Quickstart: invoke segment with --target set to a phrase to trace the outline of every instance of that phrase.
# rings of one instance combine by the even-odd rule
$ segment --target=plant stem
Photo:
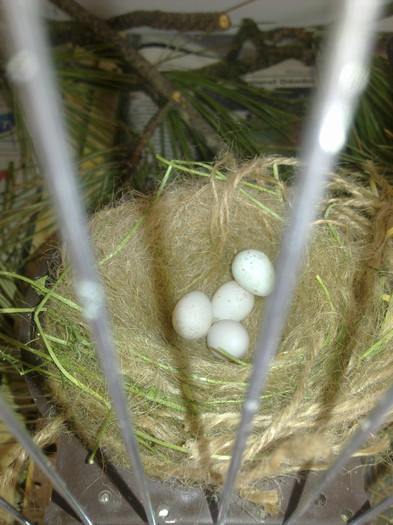
[[[169,100],[163,107],[158,109],[158,110],[147,123],[138,143],[135,148],[127,164],[127,169],[122,180],[124,184],[131,176],[135,166],[139,161],[141,156],[144,149],[147,145],[152,137],[156,129],[160,124],[165,117],[168,111],[173,108],[174,102]]]

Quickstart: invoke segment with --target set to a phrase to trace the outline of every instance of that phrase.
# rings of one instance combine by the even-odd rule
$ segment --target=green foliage
[[[367,160],[371,160],[379,164],[385,165],[390,173],[393,160],[393,73],[388,61],[382,56],[376,55],[374,58],[368,86],[361,98],[354,124],[348,142],[346,151],[343,158],[356,163],[361,163]]]
[[[298,117],[279,108],[279,97],[272,92],[249,86],[242,81],[224,80],[193,71],[182,72],[176,71],[167,74],[173,84],[185,93],[194,106],[206,119],[220,136],[226,141],[233,151],[241,157],[261,154],[270,143],[272,134],[276,137],[276,149],[285,144],[293,143],[294,123],[298,121]],[[177,153],[176,158],[189,158],[187,145],[190,141],[190,130],[185,128],[184,124],[178,122],[173,128],[174,135],[181,147],[176,148]],[[204,153],[205,149],[202,141],[194,136],[201,157],[205,160],[209,160]],[[269,134],[265,136],[265,141],[261,141],[257,131],[268,130]],[[251,120],[246,120],[242,113],[249,116]]]

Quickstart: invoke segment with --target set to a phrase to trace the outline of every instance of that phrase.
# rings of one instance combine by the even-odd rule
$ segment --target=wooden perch
[[[109,27],[105,21],[88,12],[74,0],[50,0],[53,4],[72,17],[76,21],[87,27],[94,37],[112,47],[120,54],[127,65],[131,68],[147,83],[147,87],[155,99],[160,98],[167,102],[174,101],[174,108],[179,114],[183,121],[201,137],[212,153],[217,154],[225,147],[225,142],[204,118],[199,113],[179,90],[175,89],[169,80],[152,66],[142,55],[129,44],[125,38]]]

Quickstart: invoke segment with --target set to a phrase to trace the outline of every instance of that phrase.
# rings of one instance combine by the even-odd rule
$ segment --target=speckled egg
[[[179,336],[185,339],[192,340],[196,340],[206,336],[211,326],[213,317],[211,301],[206,294],[200,291],[194,291],[187,294],[180,299],[173,310],[172,317],[172,321],[173,327]]]
[[[231,268],[233,277],[239,285],[253,295],[262,296],[267,296],[272,292],[275,278],[275,272],[272,263],[267,255],[261,251],[253,249],[247,249],[238,253],[233,260]]]
[[[241,321],[247,317],[252,310],[254,303],[254,296],[239,285],[236,281],[232,280],[219,287],[212,298],[213,320],[219,320],[228,319],[230,320]]]

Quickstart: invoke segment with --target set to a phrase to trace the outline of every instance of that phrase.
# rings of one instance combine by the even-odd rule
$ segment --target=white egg
[[[253,249],[248,249],[240,252],[236,255],[232,263],[232,273],[235,280],[238,284],[250,293],[259,296],[267,296],[272,292],[275,278],[275,274],[273,266],[267,255],[261,251]]]
[[[173,310],[172,319],[173,326],[178,335],[185,339],[192,340],[196,340],[206,336],[211,326],[213,317],[211,302],[207,295],[200,291],[194,291],[187,294],[180,299]]]
[[[254,296],[239,285],[236,281],[232,280],[219,287],[212,297],[213,318],[216,320],[230,319],[229,320],[241,321],[248,316],[252,309],[254,304]]]
[[[240,359],[246,352],[249,346],[250,342],[248,331],[240,322],[232,320],[220,320],[212,325],[207,336],[207,342],[208,346],[213,352],[216,355],[222,359],[228,359],[224,354],[220,353],[220,348],[223,349],[234,357]]]

